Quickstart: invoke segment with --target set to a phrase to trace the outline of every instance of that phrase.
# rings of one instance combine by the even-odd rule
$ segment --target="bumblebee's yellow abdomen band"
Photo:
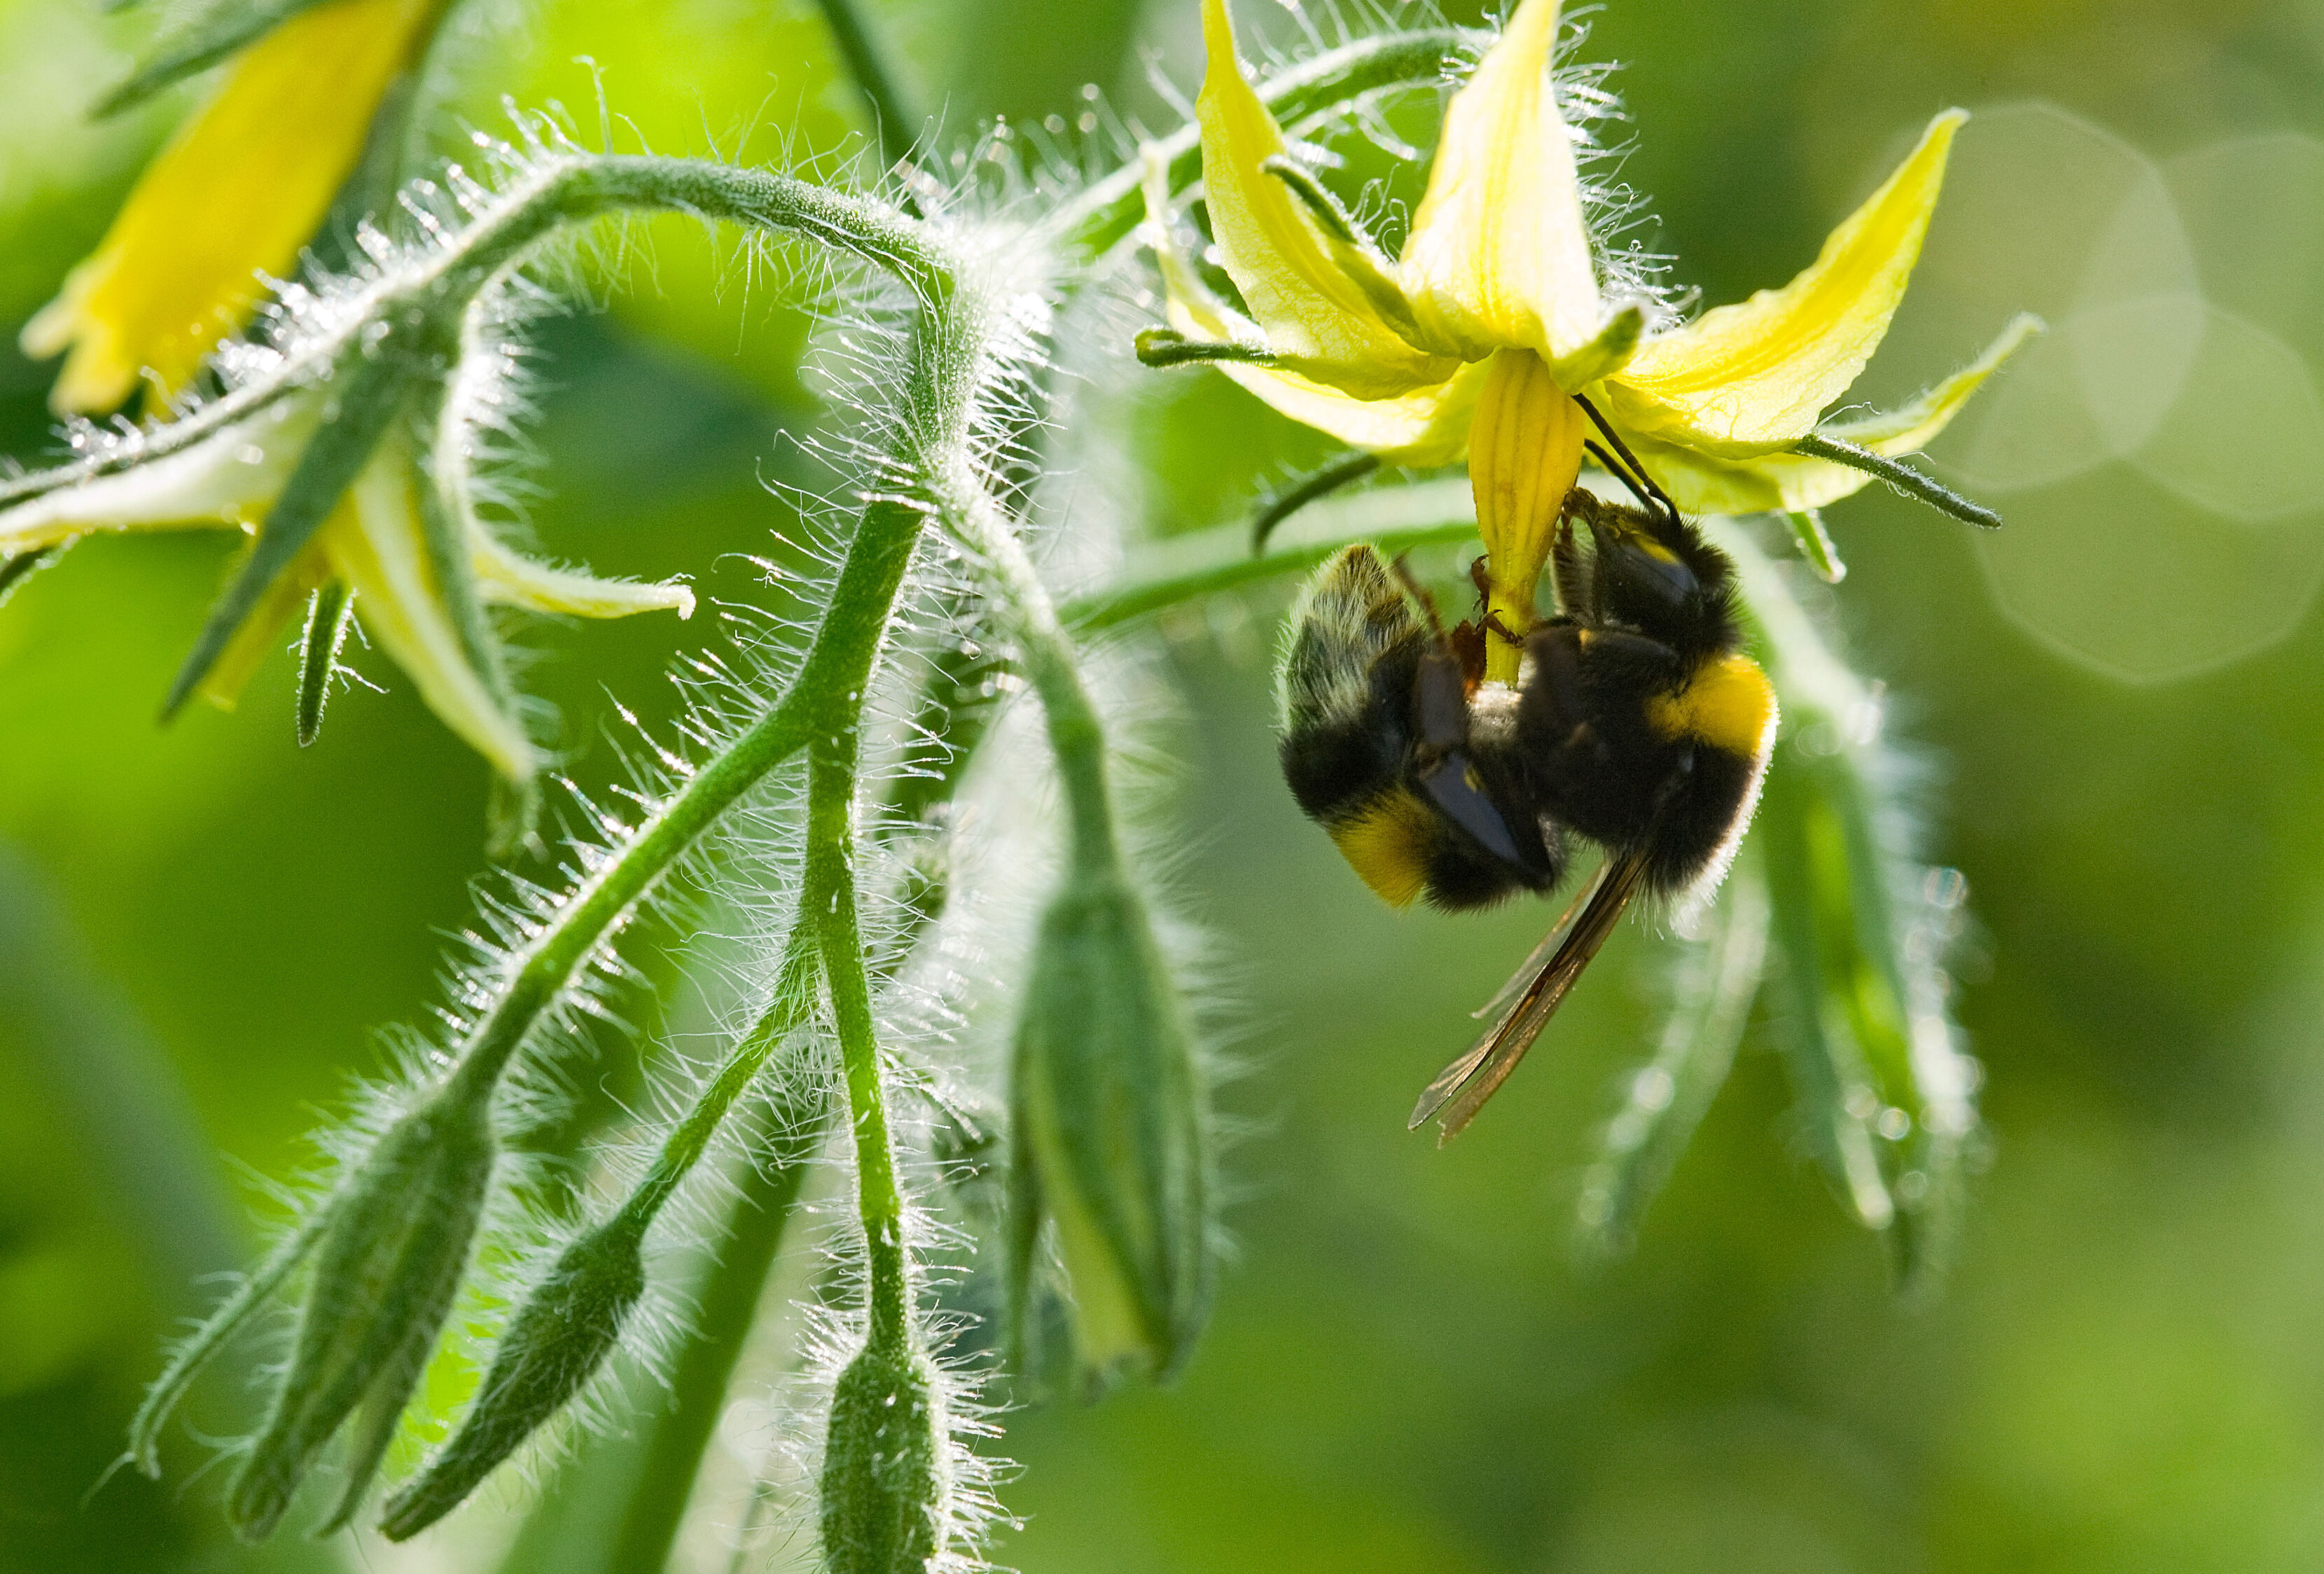
[[[1431,809],[1409,792],[1400,788],[1380,796],[1359,813],[1329,827],[1331,836],[1349,864],[1380,898],[1397,908],[1408,906],[1424,891],[1427,878],[1426,852],[1429,839]]]
[[[1756,759],[1765,748],[1777,714],[1773,687],[1757,664],[1740,654],[1726,656],[1698,669],[1685,687],[1674,695],[1653,696],[1646,704],[1648,723],[1665,736],[1696,738],[1723,751],[1745,759]]]

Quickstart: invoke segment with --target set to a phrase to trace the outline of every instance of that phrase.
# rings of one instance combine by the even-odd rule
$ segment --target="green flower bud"
[[[1123,1368],[1167,1377],[1183,1363],[1207,1315],[1213,1283],[1211,1135],[1205,1092],[1186,1009],[1161,954],[1144,903],[1118,874],[1109,870],[1075,873],[1045,916],[1017,1045],[1012,1081],[1013,1296],[1020,1341],[1026,1333],[1036,1246],[1043,1220],[1051,1220],[1073,1296],[1072,1322],[1079,1362],[1088,1382],[1100,1386]]]
[[[392,1541],[408,1540],[456,1506],[529,1436],[565,1405],[605,1361],[646,1285],[641,1244],[647,1218],[626,1210],[572,1242],[526,1301],[500,1340],[482,1385],[456,1435],[437,1453],[421,1476],[400,1490],[388,1504],[380,1529]]]
[[[876,1333],[843,1372],[835,1388],[820,1483],[820,1524],[825,1566],[829,1574],[923,1574],[945,1546],[950,1484],[944,1457],[945,1427],[927,1357],[905,1335]]]
[[[331,1200],[286,1375],[277,1391],[264,1428],[229,1489],[226,1509],[238,1533],[252,1541],[271,1533],[324,1447],[351,1416],[356,1418],[346,1466],[346,1486],[327,1529],[349,1519],[383,1455],[448,1313],[486,1198],[497,1152],[486,1098],[462,1096],[457,1086],[396,1121]]]

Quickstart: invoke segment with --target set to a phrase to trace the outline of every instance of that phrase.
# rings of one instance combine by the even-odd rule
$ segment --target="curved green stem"
[[[1478,44],[1480,35],[1457,28],[1439,27],[1378,34],[1317,55],[1272,75],[1259,89],[1260,98],[1287,131],[1295,134],[1374,94],[1442,80],[1448,64]],[[1043,237],[1087,253],[1105,251],[1128,235],[1142,219],[1141,164],[1134,162],[1093,182],[1051,214],[1040,227]],[[1169,186],[1174,192],[1191,185],[1200,175],[1199,128],[1190,124],[1154,142],[1167,163]]]
[[[947,529],[982,559],[1019,646],[1022,670],[1041,701],[1055,761],[1068,801],[1075,865],[1085,873],[1113,870],[1119,861],[1105,763],[1106,745],[1102,723],[1083,682],[1072,641],[1021,541],[994,502],[965,475],[937,477],[940,514]]]
[[[823,894],[814,916],[835,1032],[841,1047],[856,1159],[858,1211],[865,1243],[872,1341],[899,1348],[909,1338],[912,1288],[903,1238],[903,1199],[897,1174],[857,910],[853,848],[857,740],[853,732],[820,741],[811,753],[807,837],[808,886]]]

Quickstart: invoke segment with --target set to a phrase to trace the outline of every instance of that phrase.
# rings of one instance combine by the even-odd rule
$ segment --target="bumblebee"
[[[1481,1016],[1497,1013],[1491,1028],[1424,1091],[1410,1125],[1436,1118],[1446,1138],[1462,1128],[1510,1073],[1636,897],[1679,897],[1716,886],[1754,809],[1777,725],[1775,694],[1763,671],[1742,652],[1732,566],[1639,470],[1618,465],[1592,444],[1596,457],[1636,492],[1639,506],[1611,503],[1576,487],[1562,506],[1548,564],[1560,610],[1519,636],[1486,613],[1447,633],[1426,594],[1368,545],[1345,548],[1314,575],[1296,605],[1278,679],[1280,761],[1293,796],[1377,895],[1400,907],[1420,897],[1446,911],[1484,907],[1522,890],[1548,895],[1562,883],[1577,840],[1604,853],[1595,879]],[[1522,644],[1516,685],[1484,680],[1486,640]]]

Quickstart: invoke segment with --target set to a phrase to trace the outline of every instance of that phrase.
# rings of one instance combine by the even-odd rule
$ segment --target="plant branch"
[[[890,168],[906,161],[911,155],[920,117],[910,114],[893,65],[858,0],[816,0],[853,83],[870,114],[882,157]]]
[[[819,741],[811,755],[807,838],[808,884],[824,893],[816,913],[810,916],[817,929],[834,1026],[840,1044],[856,1159],[858,1214],[864,1236],[871,1338],[873,1344],[902,1348],[909,1343],[912,1293],[903,1238],[903,1199],[897,1174],[856,903],[853,845],[858,738],[853,732]]]
[[[763,1121],[768,1151],[746,1154],[739,1190],[696,1295],[697,1308],[671,1370],[666,1401],[650,1422],[628,1490],[606,1570],[660,1569],[669,1558],[716,1422],[813,1155],[821,1144],[829,1113],[819,1080],[798,1079],[783,1083],[770,1097]],[[755,1057],[733,1091],[811,1013],[818,927],[811,916],[821,897],[805,889],[772,999],[686,1126],[695,1128],[737,1066]],[[689,1142],[697,1156],[702,1144],[684,1136],[682,1128],[665,1147],[648,1186],[672,1169],[694,1162],[681,1154]],[[641,1208],[644,1187],[624,1207]]]
[[[1259,97],[1289,134],[1310,131],[1362,98],[1387,91],[1434,84],[1443,79],[1448,64],[1477,46],[1481,35],[1459,28],[1439,27],[1377,34],[1322,53],[1276,73],[1259,88]],[[1130,234],[1143,218],[1142,165],[1136,161],[1093,182],[1058,207],[1041,226],[1042,238],[1089,254],[1105,251]],[[1153,143],[1167,162],[1169,188],[1176,192],[1194,183],[1200,172],[1199,129],[1190,124]]]

